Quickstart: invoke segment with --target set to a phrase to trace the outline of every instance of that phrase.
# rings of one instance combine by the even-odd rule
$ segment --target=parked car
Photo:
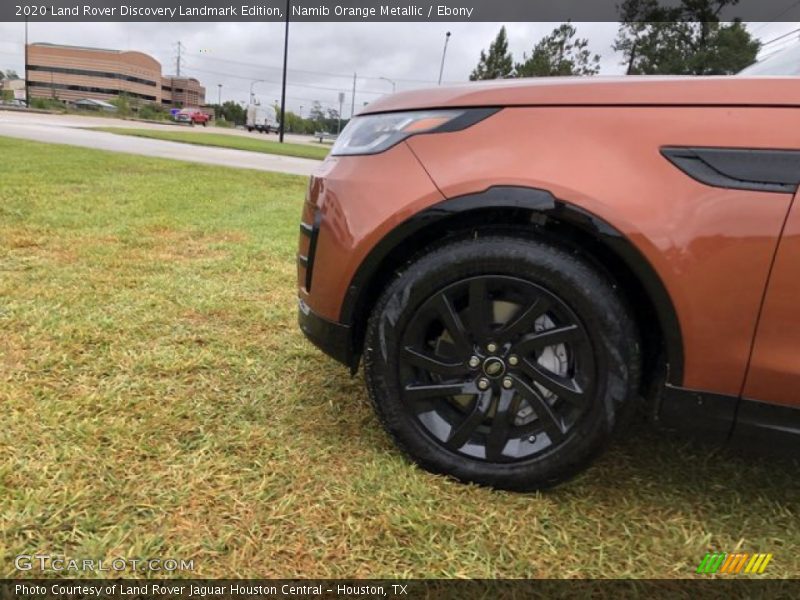
[[[246,116],[246,128],[249,132],[256,131],[262,133],[278,132],[279,128],[276,112],[271,106],[264,107],[254,104],[248,105]]]
[[[176,122],[180,122],[189,123],[193,125],[201,125],[205,127],[210,120],[210,116],[198,109],[190,108],[184,108],[175,114],[174,118]]]
[[[793,203],[800,177],[800,79],[786,78],[624,78],[513,80],[399,93],[373,102],[345,128],[330,154],[311,178],[302,216],[298,264],[299,324],[308,338],[354,372],[363,361],[367,389],[381,422],[402,451],[427,470],[473,482],[517,491],[552,486],[581,471],[608,443],[637,405],[646,406],[660,426],[693,432],[714,443],[764,441],[797,453],[800,428],[800,325],[796,303],[800,293],[800,203]]]

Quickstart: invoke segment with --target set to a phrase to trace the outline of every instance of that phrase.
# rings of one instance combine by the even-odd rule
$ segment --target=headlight
[[[336,156],[376,154],[384,151],[415,134],[461,130],[482,120],[500,110],[495,108],[434,110],[399,112],[361,116],[351,119],[336,141],[331,151],[331,155]]]

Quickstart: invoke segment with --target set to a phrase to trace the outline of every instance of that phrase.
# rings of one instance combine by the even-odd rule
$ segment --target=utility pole
[[[355,103],[356,90],[357,80],[357,75],[358,74],[354,73],[353,84],[352,96],[351,113],[351,120],[355,115],[354,116]]]
[[[280,112],[279,135],[279,142],[284,143],[285,123],[285,115],[286,95],[287,79],[289,28],[290,18],[291,0],[286,0],[285,29],[283,64],[282,87]]]
[[[182,51],[182,42],[178,40],[177,45],[176,71],[176,75],[179,79],[181,77],[181,73]]]
[[[446,54],[449,40],[451,35],[450,31],[446,32],[446,37],[442,57],[439,76],[438,85],[441,85],[442,80]]]
[[[28,64],[28,19],[26,15],[25,20],[25,38],[24,45],[25,43],[24,54],[24,76],[25,80],[24,84],[25,88],[25,99],[26,107],[30,108],[29,89]]]
[[[218,106],[222,107],[221,106],[221,100],[222,84],[218,84]]]

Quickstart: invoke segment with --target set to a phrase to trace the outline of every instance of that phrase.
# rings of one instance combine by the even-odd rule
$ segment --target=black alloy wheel
[[[365,369],[369,392],[384,426],[407,454],[428,470],[495,487],[525,490],[550,486],[581,470],[605,443],[639,383],[638,335],[623,303],[610,283],[589,265],[558,248],[525,239],[493,236],[448,244],[424,256],[397,277],[384,292],[369,320],[365,352]]]

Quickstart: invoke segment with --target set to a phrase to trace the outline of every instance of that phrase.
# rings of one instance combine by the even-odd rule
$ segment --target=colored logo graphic
[[[756,554],[740,553],[707,553],[702,560],[695,573],[702,574],[713,574],[717,573],[726,574],[738,574],[742,573],[759,574],[764,573],[765,568],[772,558],[774,554],[754,553]]]

